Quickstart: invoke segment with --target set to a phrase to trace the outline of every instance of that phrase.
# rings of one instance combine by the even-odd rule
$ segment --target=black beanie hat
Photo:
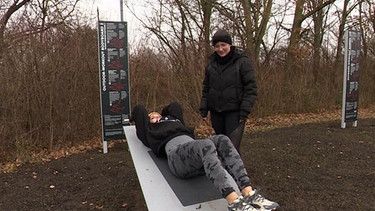
[[[212,45],[214,46],[219,42],[224,42],[229,44],[232,45],[232,40],[230,34],[225,30],[219,30],[213,35],[212,40]]]

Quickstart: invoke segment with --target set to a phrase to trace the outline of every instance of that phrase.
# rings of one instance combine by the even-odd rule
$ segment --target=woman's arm
[[[241,105],[240,112],[241,119],[246,119],[248,115],[249,115],[254,104],[257,96],[257,86],[255,72],[253,68],[253,66],[249,58],[244,58],[244,61],[240,67],[240,71],[243,87],[243,96]]]
[[[147,133],[149,124],[149,120],[148,113],[144,105],[136,105],[133,110],[132,112],[130,121],[133,122],[134,120],[135,124],[137,137],[140,139],[145,146],[150,147],[147,138]]]
[[[209,85],[209,74],[207,66],[205,69],[205,76],[203,82],[203,86],[201,100],[199,109],[200,113],[200,115],[204,118],[206,118],[208,114],[208,99]]]
[[[185,125],[184,121],[182,108],[180,104],[176,102],[174,102],[163,108],[161,115],[163,116],[167,116],[169,115],[174,117],[181,121],[184,125]]]

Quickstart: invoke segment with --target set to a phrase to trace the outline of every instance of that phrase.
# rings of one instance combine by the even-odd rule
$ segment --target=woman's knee
[[[215,145],[216,150],[221,154],[225,154],[229,153],[233,149],[235,149],[232,142],[228,136],[224,135],[217,135],[217,137],[213,137],[213,139],[212,140]]]
[[[212,135],[211,140],[215,143],[215,147],[216,146],[223,143],[231,143],[231,141],[229,137],[225,135],[221,134],[213,136]]]
[[[214,143],[209,139],[200,139],[202,140],[197,140],[199,141],[199,145],[198,145],[200,149],[203,153],[205,153],[209,151],[216,151],[216,148]]]
[[[204,147],[207,147],[214,146],[213,142],[209,139],[203,139],[199,140],[200,145]]]

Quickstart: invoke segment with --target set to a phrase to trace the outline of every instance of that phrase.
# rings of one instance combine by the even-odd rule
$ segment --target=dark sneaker
[[[244,202],[242,197],[237,199],[233,202],[234,203],[228,205],[228,211],[257,211],[257,209],[256,209],[251,205]]]
[[[252,190],[249,195],[243,198],[244,203],[251,205],[255,208],[259,210],[275,210],[278,206],[279,208],[279,204],[275,202],[273,202],[265,198],[259,194],[258,195],[258,190]]]

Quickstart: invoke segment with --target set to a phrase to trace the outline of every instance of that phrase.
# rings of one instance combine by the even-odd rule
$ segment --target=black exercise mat
[[[222,198],[220,193],[213,185],[208,179],[205,175],[196,177],[189,179],[181,179],[173,175],[170,170],[166,159],[157,158],[152,151],[148,152],[162,174],[182,204],[183,206],[187,206],[201,203]]]

